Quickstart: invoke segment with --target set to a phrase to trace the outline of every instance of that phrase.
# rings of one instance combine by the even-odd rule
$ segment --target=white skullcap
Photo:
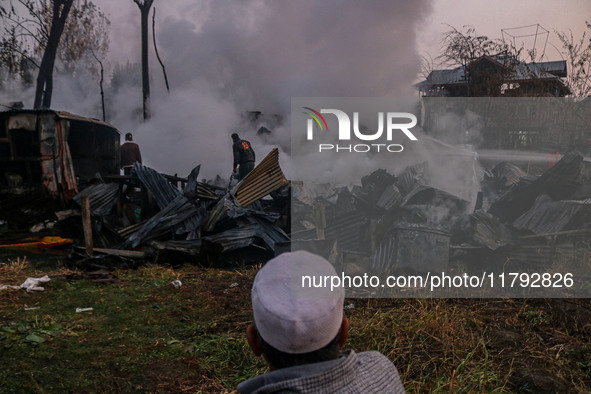
[[[282,254],[269,261],[256,275],[252,290],[252,301],[255,327],[264,341],[279,351],[292,354],[300,354],[315,351],[329,344],[339,332],[343,318],[344,289],[340,287],[331,290],[331,283],[329,278],[327,286],[302,288],[302,276],[316,277],[316,285],[319,278],[336,276],[335,268],[329,262],[320,256],[303,251]]]

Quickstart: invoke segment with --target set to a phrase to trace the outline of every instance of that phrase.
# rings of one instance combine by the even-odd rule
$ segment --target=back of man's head
[[[126,141],[133,141],[133,137],[131,133],[126,133],[125,138]]]
[[[239,140],[239,135],[237,133],[233,133],[231,136],[232,140],[235,141]]]
[[[344,289],[340,287],[332,289],[329,281],[327,286],[310,286],[318,282],[318,278],[323,278],[337,276],[333,266],[322,257],[305,251],[297,251],[282,254],[271,260],[256,274],[252,290],[252,302],[255,328],[263,344],[268,345],[279,353],[292,358],[295,365],[306,359],[299,356],[316,352],[332,344],[335,349],[344,342],[347,334],[341,335],[343,325],[348,325],[348,321],[344,323],[343,315]],[[332,358],[338,356],[331,350]],[[284,366],[274,365],[276,369]]]

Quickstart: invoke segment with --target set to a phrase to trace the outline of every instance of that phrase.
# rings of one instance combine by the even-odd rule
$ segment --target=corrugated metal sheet
[[[557,245],[557,246],[542,244],[538,244],[534,245],[514,245],[501,248],[497,251],[499,255],[505,255],[509,261],[516,261],[533,264],[551,264],[554,255],[556,254],[557,250],[572,250],[572,245]]]
[[[519,61],[513,68],[510,73],[506,76],[505,80],[509,81],[530,80],[535,78],[540,79],[557,79],[557,76],[565,76],[566,70],[566,61],[560,61],[533,63],[526,63]],[[419,88],[428,88],[432,86],[457,85],[466,84],[467,80],[465,73],[464,66],[460,66],[453,69],[439,70],[435,70],[431,71],[427,78],[414,86]],[[501,67],[503,64],[503,60],[493,58],[493,61],[500,62]],[[480,60],[480,58],[474,60],[468,67],[472,66]]]
[[[162,210],[169,206],[174,200],[181,196],[181,192],[174,186],[163,176],[154,170],[141,164],[136,162],[134,165],[134,169],[139,179],[146,188],[154,197],[160,209]],[[192,231],[198,228],[201,223],[201,218],[196,207],[192,207],[196,210],[196,214],[188,216],[185,223],[183,223],[182,228],[177,229],[179,233]]]
[[[583,159],[581,155],[575,152],[571,152],[567,154],[551,168],[544,172],[541,176],[531,183],[523,182],[519,182],[511,187],[507,192],[491,205],[489,212],[494,215],[507,222],[512,222],[522,215],[532,207],[536,198],[541,194],[545,193],[555,200],[562,200],[569,199],[574,193],[581,183],[581,174]]]
[[[192,169],[192,170],[187,178],[187,183],[183,192],[185,193],[190,192],[196,191],[198,174],[199,174],[201,165],[199,165]]]
[[[527,174],[517,166],[515,164],[507,162],[503,162],[496,165],[490,172],[494,177],[497,183],[503,186],[507,187],[520,181],[521,178],[526,176]]]
[[[442,190],[428,186],[418,186],[404,197],[404,206],[415,205],[420,205],[443,206],[450,209],[454,208],[460,212],[464,212],[469,204],[469,202]]]
[[[60,118],[64,119],[81,121],[85,122],[94,123],[100,125],[105,126],[118,131],[119,135],[120,134],[119,132],[114,126],[107,122],[94,118],[88,118],[78,115],[63,111],[50,111],[55,113]]]
[[[203,199],[216,200],[224,195],[221,188],[211,185],[205,184],[207,183],[198,182],[196,187],[197,197]]]
[[[397,185],[401,194],[405,196],[419,186],[428,184],[426,178],[426,172],[428,168],[428,162],[425,162],[407,167],[402,173],[398,175],[397,180]]]
[[[542,194],[536,199],[531,209],[526,212],[513,222],[513,226],[519,229],[532,231],[537,234],[551,233],[561,231],[565,229],[574,217],[578,215],[581,209],[591,209],[591,200],[577,201],[554,201],[548,195]]]
[[[140,181],[154,197],[160,209],[164,209],[172,201],[182,193],[160,174],[151,168],[144,166],[141,164],[136,162],[133,167]]]
[[[45,186],[53,197],[61,195],[67,199],[71,198],[78,193],[77,184],[74,174],[73,164],[65,133],[61,122],[55,120],[53,115],[47,114],[40,114],[37,121],[40,135],[40,150],[41,158],[40,162],[43,174],[42,181]],[[18,117],[27,117],[24,114]],[[9,128],[14,127],[9,124]],[[11,117],[8,122],[12,121]]]
[[[257,246],[255,242],[257,238],[262,240],[267,249],[273,252],[276,242],[285,242],[289,241],[289,237],[283,233],[280,229],[267,225],[262,222],[252,223],[225,231],[211,236],[203,237],[203,240],[209,242],[219,245],[222,253],[250,246]]]
[[[216,204],[208,213],[209,215],[203,224],[204,230],[208,232],[213,231],[214,227],[226,214],[228,210],[235,207],[234,198],[228,193],[216,203]]]
[[[394,185],[389,185],[384,191],[376,203],[377,206],[383,209],[387,210],[396,205],[400,205],[403,203],[404,199],[398,188]]]
[[[177,234],[183,234],[188,233],[196,229],[199,224],[198,216],[199,212],[196,206],[191,203],[183,195],[179,195],[166,207],[159,212],[144,223],[142,227],[134,233],[126,240],[125,245],[129,244],[133,249],[141,243],[147,240],[155,238],[162,234],[167,232],[176,227],[174,231]],[[193,217],[195,220],[190,221],[186,220]]]
[[[393,236],[386,238],[376,247],[372,254],[370,262],[370,267],[373,269],[386,271],[394,267],[395,262],[396,244],[396,240]]]
[[[293,241],[309,241],[316,240],[317,238],[317,232],[315,228],[311,229],[309,229],[297,231],[290,234]]]
[[[279,153],[278,149],[274,148],[240,183],[236,192],[236,200],[240,206],[244,207],[278,189],[288,184],[288,182],[281,170],[278,159]]]
[[[370,235],[367,227],[369,220],[366,216],[357,212],[349,212],[335,217],[327,218],[327,226],[325,229],[325,239],[338,241],[339,249],[342,250],[359,252],[365,249],[366,243],[363,239]],[[294,232],[291,235],[293,240],[307,241],[317,239],[317,230],[316,228]]]
[[[431,272],[446,271],[449,267],[449,250],[450,234],[439,229],[412,225],[405,226],[399,225],[396,229],[396,269],[409,269],[418,272]]]
[[[279,149],[275,148],[247,175],[247,177],[236,186],[235,197],[233,197],[232,192],[228,193],[210,210],[208,218],[204,224],[205,231],[213,231],[215,225],[226,215],[228,210],[233,209],[237,206],[244,207],[251,204],[256,201],[274,191],[288,184],[288,182],[281,170],[278,160]]]
[[[261,216],[257,216],[253,215],[251,216],[246,216],[238,220],[237,222],[242,225],[244,222],[244,226],[245,225],[253,223],[260,225],[264,235],[263,239],[272,250],[274,250],[276,244],[285,243],[290,241],[290,237],[283,230],[272,223],[272,221],[268,220],[269,215]]]
[[[118,202],[118,192],[119,188],[118,184],[112,183],[102,184],[89,186],[76,195],[73,199],[80,205],[82,196],[89,196],[89,201],[91,214],[95,216],[105,216],[110,214],[113,207]]]
[[[200,251],[202,242],[201,238],[196,240],[173,240],[161,241],[153,240],[149,242],[150,246],[151,246],[159,250],[167,250],[181,252],[186,253],[193,256],[197,256]]]
[[[473,228],[473,236],[474,240],[492,250],[495,250],[501,247],[513,244],[511,233],[497,218],[488,213],[480,211],[477,211],[471,215],[471,219]]]
[[[327,226],[325,230],[325,238],[331,240],[337,240],[340,248],[343,250],[354,251],[362,251],[365,249],[366,243],[363,239],[370,234],[365,227],[369,224],[369,220],[366,215],[355,212],[350,212],[330,218],[327,218]]]

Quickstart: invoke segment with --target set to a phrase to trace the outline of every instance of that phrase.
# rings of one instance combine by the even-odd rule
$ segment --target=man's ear
[[[339,341],[338,342],[339,347],[343,347],[348,337],[349,327],[349,322],[348,318],[344,317],[341,325]]]
[[[247,340],[250,347],[253,351],[253,352],[257,357],[262,355],[262,347],[259,335],[254,325],[250,324],[246,331]]]

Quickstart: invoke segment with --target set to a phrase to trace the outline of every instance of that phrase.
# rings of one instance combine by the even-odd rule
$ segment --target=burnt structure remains
[[[450,192],[429,177],[429,166],[436,166],[440,158],[414,164],[395,174],[381,168],[357,180],[351,178],[351,187],[306,184],[286,179],[279,165],[279,149],[273,149],[245,179],[235,184],[220,179],[213,181],[199,180],[200,166],[196,166],[186,178],[162,174],[136,162],[130,176],[119,176],[119,132],[107,123],[58,111],[10,111],[0,114],[0,162],[4,176],[0,193],[0,244],[4,250],[29,244],[49,248],[57,246],[77,268],[90,269],[155,262],[179,263],[191,262],[209,266],[260,263],[286,250],[302,248],[321,253],[345,272],[356,272],[361,267],[383,271],[426,271],[459,263],[469,267],[475,262],[548,264],[562,251],[586,247],[591,231],[591,163],[574,150],[535,175],[522,166],[507,162],[497,162],[483,169],[477,164],[477,155],[448,147],[448,155],[461,155],[479,194]]]
[[[0,187],[9,188],[44,186],[53,197],[59,197],[66,200],[78,193],[78,183],[89,179],[98,173],[102,175],[119,174],[119,155],[120,133],[114,126],[99,120],[88,118],[62,111],[44,110],[23,110],[0,111],[0,172],[3,176],[0,180]]]

